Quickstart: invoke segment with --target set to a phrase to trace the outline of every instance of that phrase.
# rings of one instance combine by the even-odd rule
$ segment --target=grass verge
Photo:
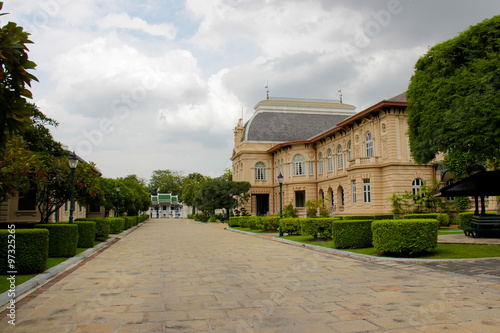
[[[381,257],[406,258],[423,259],[466,259],[481,258],[500,257],[500,246],[496,245],[457,244],[438,244],[434,252],[420,254],[412,256],[401,256],[379,253],[373,247],[369,248],[355,249],[340,249],[343,251]],[[316,240],[311,236],[287,236],[283,238],[302,243],[311,244],[328,248],[333,248],[333,241],[320,241]]]

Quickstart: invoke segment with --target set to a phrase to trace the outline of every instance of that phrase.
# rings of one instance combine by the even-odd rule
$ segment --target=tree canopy
[[[31,86],[31,81],[38,81],[37,78],[27,71],[36,68],[36,64],[28,59],[28,49],[26,44],[32,43],[29,39],[29,33],[25,32],[22,27],[13,22],[9,22],[0,29],[0,149],[4,149],[8,138],[15,132],[21,132],[25,129],[26,125],[30,123],[31,109],[27,107],[27,103],[26,98],[32,98],[32,93],[26,88]],[[3,6],[3,2],[0,2],[0,11]],[[3,12],[0,16],[5,15]]]
[[[414,75],[411,79],[407,93],[409,116],[408,121],[411,153],[416,162],[422,164],[432,161],[438,153],[446,153],[452,151],[457,154],[463,153],[477,161],[493,161],[497,167],[500,151],[500,16],[496,16],[471,27],[454,38],[434,46],[416,63]]]

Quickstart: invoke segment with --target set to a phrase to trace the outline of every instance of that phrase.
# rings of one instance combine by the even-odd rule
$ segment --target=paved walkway
[[[367,262],[319,252],[224,230],[222,225],[197,223],[187,220],[172,220],[160,219],[146,223],[60,280],[47,286],[34,297],[16,309],[16,327],[9,325],[5,316],[0,321],[0,332],[111,332],[356,332],[393,330],[397,332],[497,332],[500,325],[500,278],[492,276],[476,277],[427,267],[390,261]]]

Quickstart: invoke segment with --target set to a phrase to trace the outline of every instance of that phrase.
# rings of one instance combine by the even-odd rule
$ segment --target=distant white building
[[[151,195],[152,205],[150,209],[150,218],[182,218],[184,214],[183,213],[183,204],[179,202],[178,196],[170,193],[159,193],[156,195]]]

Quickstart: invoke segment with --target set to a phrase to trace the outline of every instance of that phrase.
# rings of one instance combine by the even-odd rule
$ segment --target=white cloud
[[[176,33],[176,29],[174,25],[168,23],[154,24],[150,24],[146,21],[138,17],[131,18],[128,14],[124,13],[117,14],[115,13],[111,13],[106,16],[97,22],[100,27],[105,28],[117,28],[133,30],[139,30],[154,36],[162,36],[172,40],[175,39]]]

